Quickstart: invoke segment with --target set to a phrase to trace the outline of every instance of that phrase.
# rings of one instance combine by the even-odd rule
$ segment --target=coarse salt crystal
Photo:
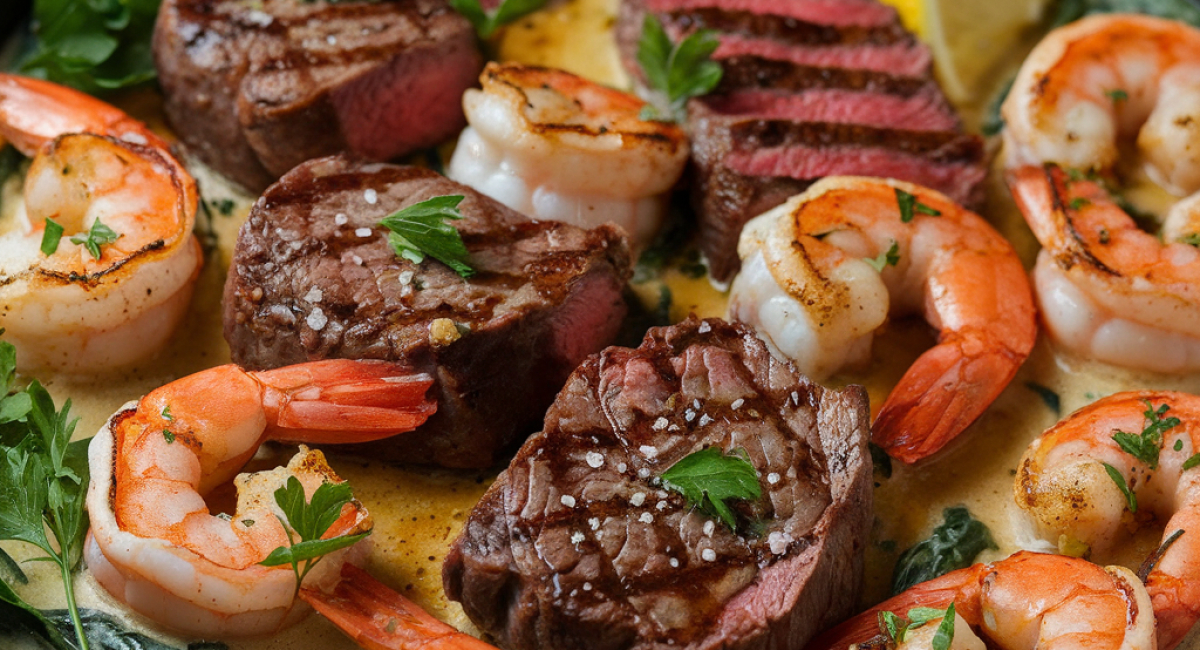
[[[659,501],[656,506],[657,509],[661,511],[666,509],[667,505],[668,505],[666,501]]]
[[[363,260],[360,256],[356,255],[352,255],[352,260],[356,265],[361,266],[363,265]]]
[[[398,277],[399,283],[403,286],[410,284],[414,276],[414,271],[408,270],[400,273]]]
[[[323,291],[313,286],[304,296],[304,300],[310,303],[319,303],[323,298]]]
[[[637,472],[638,478],[646,478],[650,476],[650,470],[647,468],[640,468]]]
[[[596,517],[592,517],[594,518],[589,518],[588,523],[590,527],[593,531],[598,530],[600,526],[600,520]]]
[[[690,422],[694,420],[696,416],[696,414],[693,410],[689,409],[685,412],[685,421]]]
[[[716,560],[716,554],[714,550],[710,548],[704,548],[701,553],[701,558],[706,561],[711,562]]]
[[[575,507],[576,503],[576,499],[570,495],[561,495],[560,502],[565,506],[571,508]]]
[[[367,227],[356,228],[354,232],[357,236],[365,238],[371,236],[373,232],[371,228]]]
[[[679,566],[679,560],[676,558],[669,558],[669,563],[672,568],[678,568]]]
[[[642,492],[637,492],[632,495],[630,502],[633,506],[638,507],[642,506],[644,503],[646,498],[646,494]]]
[[[269,26],[274,20],[272,16],[260,10],[254,9],[244,14],[244,18],[251,23],[260,26]]]
[[[677,424],[673,424],[668,427],[668,431],[673,432],[679,431],[680,427]]]
[[[706,320],[699,325],[698,330],[699,333],[707,333],[711,331],[711,326]]]
[[[603,455],[597,452],[588,452],[585,456],[586,461],[589,466],[593,468],[600,468],[604,463],[604,459]]]
[[[701,404],[699,400],[698,399],[694,399],[692,405],[693,408],[698,411],[701,409]]]
[[[364,192],[364,200],[369,204],[373,205],[377,203],[377,194],[376,190],[368,188]]]
[[[660,431],[666,428],[669,424],[668,420],[664,417],[657,418],[652,426],[653,430]]]
[[[582,589],[585,591],[590,591],[592,590],[592,586],[590,582],[586,582],[582,585]]]
[[[346,225],[348,222],[348,218],[346,214],[342,213],[339,213],[335,215],[334,221],[336,225]]]
[[[704,426],[714,421],[715,420],[706,414],[703,414],[698,422],[699,426]]]
[[[800,403],[799,396],[797,392],[793,391],[791,394],[792,401],[797,405]]]
[[[776,531],[769,534],[768,539],[768,543],[772,552],[777,555],[782,555],[786,552],[790,543],[793,539],[789,534]]]
[[[306,318],[306,322],[309,327],[314,330],[321,330],[328,323],[328,318],[318,306],[310,312]]]
[[[739,398],[733,402],[732,401],[731,408],[735,410],[739,409],[744,403],[744,399]]]
[[[705,522],[703,527],[703,531],[706,536],[711,536],[715,530],[715,524],[711,519]]]
[[[332,45],[336,45],[337,41],[336,37],[332,35],[328,35],[325,40],[326,40],[327,44]]]
[[[639,521],[643,523],[652,523],[654,518],[652,514],[648,512],[643,512],[639,518]]]
[[[585,536],[582,532],[576,531],[571,535],[571,542],[574,544],[578,544],[585,540]]]
[[[643,445],[639,447],[639,451],[643,454],[649,458],[653,458],[657,456],[658,452],[657,448],[653,446],[647,445]]]
[[[626,463],[622,462],[618,464],[617,469],[619,473],[623,473],[627,471],[628,467]]]
[[[769,484],[773,485],[779,482],[781,477],[779,473],[772,472],[767,475],[767,480]]]

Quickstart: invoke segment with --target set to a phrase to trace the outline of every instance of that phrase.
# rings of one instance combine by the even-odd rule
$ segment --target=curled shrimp
[[[885,401],[873,425],[872,439],[894,457],[910,464],[935,453],[975,420],[1007,385],[1032,348],[1036,333],[1031,291],[1023,268],[1010,244],[985,221],[935,191],[899,181],[854,177],[829,177],[747,224],[738,245],[743,267],[731,286],[730,316],[754,326],[762,337],[818,381],[847,364],[867,361],[874,331],[891,315],[922,311],[927,321],[939,330],[939,343],[915,361]],[[913,212],[901,214],[899,192],[914,198]],[[883,265],[880,272],[867,261]]]
[[[316,443],[365,442],[412,430],[437,409],[424,395],[433,379],[391,362],[328,360],[251,373],[232,365],[215,367],[167,384],[117,412],[93,440],[88,452],[92,480],[86,499],[92,527],[84,550],[89,569],[104,588],[131,608],[173,629],[204,636],[239,636],[272,632],[300,618],[308,609],[295,606],[296,577],[290,566],[265,567],[258,564],[276,548],[290,543],[272,494],[293,475],[300,480],[309,499],[322,482],[339,480],[318,452],[304,450],[285,468],[237,476],[238,506],[233,516],[212,515],[204,497],[234,477],[266,439]],[[371,528],[366,510],[356,503],[347,504],[326,537],[354,534]],[[344,550],[327,557],[305,578],[304,585],[332,585],[351,550]]]
[[[1022,551],[1002,560],[958,570],[915,586],[828,631],[810,643],[805,650],[843,650],[848,647],[911,650],[929,648],[940,617],[908,633],[903,643],[891,644],[877,622],[879,613],[887,611],[902,617],[913,608],[946,609],[953,602],[956,617],[951,648],[981,650],[986,647],[1011,650],[1155,650],[1155,621],[1146,589],[1132,572],[1121,566],[1102,567],[1078,558]]]
[[[9,340],[22,349],[22,368],[85,372],[133,364],[151,356],[164,345],[185,312],[202,262],[201,247],[192,233],[198,197],[195,183],[157,135],[124,113],[87,95],[44,81],[0,73],[0,137],[33,159],[24,183],[23,205],[17,209],[17,226],[0,236],[0,324]],[[111,229],[117,238],[90,251],[85,241],[97,222]],[[48,218],[64,228],[60,240],[43,242]]]
[[[448,168],[448,176],[498,200],[533,219],[560,221],[589,228],[611,221],[624,228],[638,249],[647,246],[666,215],[666,193],[675,185],[688,158],[688,142],[681,128],[674,124],[640,119],[638,114],[647,104],[634,96],[601,86],[561,70],[490,62],[481,75],[482,90],[467,90],[463,102],[469,126],[462,134]]]
[[[1186,215],[1164,230],[1163,242],[1141,230],[1094,180],[1112,176],[1122,142],[1134,138],[1147,175],[1178,196],[1200,189],[1200,31],[1180,22],[1144,16],[1114,14],[1087,18],[1049,33],[1024,62],[1003,108],[1008,182],[1025,217],[1042,246],[1034,272],[1036,295],[1049,333],[1060,345],[1082,356],[1128,367],[1164,372],[1185,372],[1200,369],[1200,253],[1194,248],[1178,242],[1188,233]]]
[[[1071,548],[1084,543],[1091,554],[1103,557],[1123,538],[1121,530],[1152,518],[1166,522],[1163,545],[1142,568],[1157,620],[1159,647],[1166,649],[1174,648],[1200,617],[1200,525],[1192,527],[1192,519],[1200,517],[1200,469],[1183,469],[1200,447],[1200,396],[1164,391],[1138,391],[1113,394],[1076,411],[1032,442],[1022,458],[1014,488],[1016,503],[1037,521],[1044,534]],[[1149,430],[1153,449],[1139,458],[1125,451],[1114,437],[1120,431],[1140,437]],[[1109,471],[1116,473],[1132,496],[1128,498]]]

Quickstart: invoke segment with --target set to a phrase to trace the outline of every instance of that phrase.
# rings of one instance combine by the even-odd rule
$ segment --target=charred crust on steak
[[[799,46],[832,45],[886,45],[911,42],[915,40],[914,36],[898,24],[863,26],[850,25],[846,26],[824,25],[792,18],[781,20],[779,16],[773,15],[709,7],[667,12],[661,15],[664,26],[673,26],[686,33],[701,29],[712,29],[723,32],[763,37]]]
[[[869,417],[865,393],[859,386],[833,392],[807,381],[789,364],[776,360],[745,326],[693,318],[675,326],[651,329],[638,349],[611,347],[589,358],[573,374],[549,411],[542,431],[529,439],[475,508],[443,564],[444,588],[476,624],[510,650],[578,648],[800,648],[811,635],[853,611],[861,578],[862,544],[871,517],[870,462],[866,445]],[[708,446],[745,449],[760,475],[763,498],[737,504],[740,517],[758,524],[735,532],[702,514],[656,478],[679,459]]]
[[[425,169],[329,157],[304,163],[273,184],[253,207],[239,235],[224,298],[224,328],[234,361],[250,368],[269,368],[328,357],[402,360],[434,377],[439,411],[414,432],[361,447],[359,451],[383,459],[458,467],[487,467],[538,426],[545,409],[577,363],[613,340],[626,309],[621,293],[632,271],[626,238],[613,226],[587,230],[555,222],[533,222],[487,197]],[[475,275],[467,281],[432,257],[417,265],[394,254],[378,221],[389,214],[431,197],[462,194],[462,219],[451,222],[463,238]],[[450,320],[460,336],[446,336],[444,323],[431,331],[432,322]]]
[[[381,161],[440,143],[460,130],[465,122],[460,105],[461,92],[473,85],[483,63],[472,26],[443,0],[385,0],[335,3],[267,0],[254,6],[235,0],[164,0],[156,25],[153,48],[168,120],[189,150],[218,171],[252,191],[260,191],[290,168],[308,159],[341,152]]]

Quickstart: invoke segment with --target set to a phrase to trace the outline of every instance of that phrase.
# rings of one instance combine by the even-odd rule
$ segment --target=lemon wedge
[[[931,47],[937,74],[948,97],[958,104],[976,102],[995,80],[991,78],[997,68],[1012,52],[1026,30],[1040,21],[1049,0],[1009,0],[987,1],[941,0],[883,0],[897,9],[905,26]]]

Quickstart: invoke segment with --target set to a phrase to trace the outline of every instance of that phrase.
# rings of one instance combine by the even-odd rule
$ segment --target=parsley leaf
[[[93,94],[145,83],[156,77],[151,51],[151,38],[160,0],[33,0],[33,48],[19,64],[24,73],[54,81]]]
[[[967,508],[960,505],[943,510],[943,523],[934,529],[931,537],[916,544],[902,553],[898,560],[893,573],[892,586],[893,595],[901,593],[914,585],[940,576],[950,571],[966,567],[972,564],[976,556],[984,550],[997,548],[988,528],[981,522],[973,518]]]
[[[1118,430],[1112,437],[1121,449],[1147,465],[1150,470],[1157,469],[1160,453],[1164,443],[1163,434],[1168,430],[1180,424],[1180,420],[1176,417],[1162,418],[1170,407],[1166,404],[1161,404],[1156,410],[1149,401],[1144,401],[1148,409],[1144,412],[1147,422],[1141,434],[1134,434]]]
[[[665,96],[669,113],[677,122],[686,118],[685,109],[688,99],[707,94],[719,84],[723,74],[723,68],[710,57],[720,45],[714,30],[699,30],[689,35],[677,44],[673,44],[660,22],[653,14],[647,13],[643,25],[642,34],[638,44],[637,59],[645,74],[649,87]],[[660,112],[649,104],[643,111],[643,119],[660,119]]]
[[[898,188],[894,188],[903,223],[908,223],[913,220],[915,212],[931,216],[940,216],[941,212],[917,201],[914,195]]]
[[[102,223],[98,217],[94,222],[86,235],[81,234],[72,236],[69,240],[75,244],[84,246],[91,254],[95,260],[99,260],[101,256],[100,246],[113,243],[119,239],[122,235],[117,233]]]
[[[480,39],[488,39],[502,26],[512,22],[541,8],[545,5],[547,0],[502,0],[499,6],[492,12],[486,12],[481,5],[479,0],[450,0],[450,5],[470,22],[475,28]]]
[[[1137,513],[1137,501],[1136,496],[1131,490],[1122,474],[1113,466],[1106,462],[1102,462],[1106,472],[1117,486],[1126,499],[1130,512]]]
[[[1089,199],[1082,197],[1074,197],[1069,203],[1069,207],[1073,210],[1077,211],[1086,206],[1090,205],[1092,203]]]
[[[1195,467],[1200,464],[1200,453],[1197,453],[1188,458],[1183,464],[1182,469],[1186,471]]]
[[[1128,100],[1130,98],[1126,90],[1119,89],[1106,90],[1104,94],[1108,97],[1115,103]]]
[[[53,255],[56,251],[64,231],[64,227],[48,217],[45,221],[45,226],[42,240],[40,245],[40,249],[43,254],[47,256]]]
[[[389,235],[389,242],[396,254],[415,263],[421,263],[427,254],[447,265],[464,278],[471,277],[475,272],[466,262],[468,252],[458,231],[444,220],[459,220],[463,217],[457,207],[465,197],[461,195],[435,197],[402,209],[384,218],[379,224],[392,231]]]
[[[1200,233],[1191,233],[1181,236],[1176,239],[1177,242],[1186,244],[1195,247],[1200,247]]]
[[[946,611],[931,642],[932,650],[949,650],[954,635],[955,613],[955,607],[952,601]]]
[[[274,494],[276,502],[286,516],[286,520],[281,519],[289,538],[289,546],[276,548],[259,564],[270,567],[291,564],[296,576],[296,588],[298,592],[305,576],[326,555],[340,549],[350,546],[369,535],[371,531],[353,535],[344,535],[326,539],[321,538],[339,518],[344,505],[353,501],[352,489],[347,482],[337,483],[327,482],[318,487],[310,501],[306,500],[303,487],[298,479],[292,476]]]
[[[60,569],[69,610],[81,650],[87,650],[88,646],[79,618],[70,574],[80,561],[88,520],[84,510],[84,499],[88,482],[87,441],[70,442],[77,422],[69,419],[70,401],[59,411],[45,388],[35,379],[23,390],[15,386],[16,349],[10,343],[0,340],[0,381],[4,392],[0,399],[0,540],[22,541],[38,547]],[[20,600],[4,581],[0,579],[0,600],[32,612],[37,612]]]
[[[756,471],[744,449],[739,448],[726,456],[719,447],[708,447],[700,451],[692,453],[675,463],[663,473],[661,477],[666,487],[683,495],[689,504],[718,519],[732,530],[736,531],[736,519],[727,502],[734,499],[753,500],[760,498],[762,494]]]
[[[900,258],[899,254],[898,243],[893,240],[890,247],[887,251],[880,253],[876,258],[863,258],[867,263],[878,272],[882,272],[886,266],[896,266]]]
[[[1036,393],[1042,400],[1047,407],[1053,411],[1056,415],[1061,414],[1061,403],[1060,396],[1054,391],[1049,388],[1032,381],[1027,381],[1025,384],[1027,388]]]
[[[894,645],[904,643],[909,632],[924,626],[934,620],[942,620],[931,642],[934,650],[948,650],[950,642],[953,637],[955,611],[953,601],[946,609],[940,609],[924,607],[917,607],[908,610],[906,617],[901,617],[890,611],[881,611],[878,616],[878,623],[882,634]]]

